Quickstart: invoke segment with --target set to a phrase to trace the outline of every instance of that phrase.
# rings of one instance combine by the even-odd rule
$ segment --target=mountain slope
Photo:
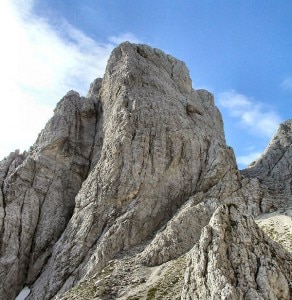
[[[281,278],[281,291],[276,291],[276,285],[269,284],[269,294],[287,300],[290,294],[288,274],[291,270],[291,255],[267,237],[251,219],[269,210],[283,207],[283,201],[271,200],[279,192],[289,198],[292,194],[287,187],[291,183],[291,152],[284,157],[290,165],[276,163],[285,176],[278,179],[285,185],[284,190],[275,185],[272,193],[270,186],[274,173],[255,168],[239,173],[232,149],[226,145],[221,115],[214,103],[213,95],[204,90],[194,90],[184,63],[156,49],[143,45],[123,43],[112,52],[103,78],[94,81],[86,98],[73,91],[69,92],[57,106],[54,116],[48,123],[29,152],[22,155],[15,153],[2,161],[0,167],[0,237],[1,241],[0,264],[0,295],[5,299],[13,299],[26,284],[32,290],[27,299],[176,299],[219,298],[219,286],[206,278],[214,275],[227,265],[231,269],[222,281],[232,297],[253,295],[266,296],[260,291],[267,283],[259,285],[255,276],[245,284],[244,270],[236,273],[237,260],[227,253],[221,265],[212,261],[208,272],[200,275],[192,272],[200,265],[193,257],[202,256],[205,240],[219,242],[210,228],[218,225],[226,248],[234,248],[237,243],[245,244],[235,236],[255,231],[259,250],[246,245],[246,252],[260,260],[263,255],[279,266],[275,269]],[[226,240],[223,233],[231,230],[234,234]],[[206,282],[199,290],[195,286],[202,280]],[[276,258],[269,258],[274,251],[280,252]],[[292,134],[289,125],[283,136]],[[236,288],[237,277],[243,284]],[[210,255],[217,255],[215,250],[210,248]],[[246,286],[253,289],[248,295]],[[234,222],[242,225],[235,227]]]

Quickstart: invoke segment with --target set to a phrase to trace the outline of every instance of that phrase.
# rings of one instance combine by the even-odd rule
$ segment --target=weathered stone
[[[226,145],[221,115],[214,103],[213,95],[206,90],[193,90],[188,71],[183,62],[148,46],[123,43],[112,52],[104,77],[93,82],[86,98],[71,90],[58,104],[53,117],[48,123],[29,152],[22,155],[16,151],[0,163],[0,295],[3,299],[12,300],[26,284],[31,292],[26,300],[65,299],[158,299],[242,299],[278,299],[287,299],[292,294],[287,285],[291,271],[290,256],[285,250],[267,237],[252,220],[265,211],[282,207],[291,197],[291,122],[285,122],[264,155],[253,167],[240,173],[237,168],[233,150]]]
[[[1,228],[0,235],[1,242],[0,247],[1,254],[0,259],[0,294],[2,299],[13,299],[24,283],[30,284],[36,279],[52,252],[53,245],[59,238],[66,226],[73,212],[74,206],[74,199],[89,171],[95,136],[95,129],[98,116],[95,103],[90,99],[82,99],[77,92],[70,91],[58,104],[54,115],[40,135],[29,153],[21,156],[17,151],[1,162],[0,171],[1,176],[0,219]],[[94,113],[89,115],[93,109]]]
[[[64,286],[68,288],[72,282],[72,278],[79,279],[86,274],[92,274],[104,267],[108,260],[123,249],[127,249],[148,239],[158,228],[171,218],[178,208],[192,195],[197,191],[206,190],[217,184],[225,173],[238,171],[225,143],[221,115],[215,106],[209,93],[192,90],[188,71],[182,62],[149,47],[133,45],[126,42],[112,52],[100,90],[100,96],[103,112],[103,128],[104,136],[102,152],[99,160],[83,185],[76,199],[75,211],[63,235],[56,245],[46,269],[36,282],[31,296],[37,299],[50,299]],[[186,107],[191,102],[202,114],[188,114]]]
[[[241,173],[248,177],[257,177],[266,191],[266,194],[262,202],[261,206],[262,212],[269,212],[279,208],[285,208],[292,217],[292,199],[291,195],[292,177],[292,132],[292,120],[290,119],[280,125],[278,130],[261,157]]]
[[[291,285],[292,255],[287,252],[279,245],[270,240],[257,226],[252,219],[240,214],[234,205],[223,205],[216,210],[209,223],[202,231],[200,240],[188,254],[187,265],[185,276],[185,281],[181,299],[286,299],[290,299],[291,293]]]

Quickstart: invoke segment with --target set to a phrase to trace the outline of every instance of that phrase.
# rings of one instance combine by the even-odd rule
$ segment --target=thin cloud
[[[252,163],[252,162],[256,160],[260,157],[262,153],[260,152],[252,152],[245,155],[239,156],[237,158],[237,162],[240,166],[245,167]]]
[[[126,33],[122,34],[118,36],[111,36],[107,39],[111,42],[115,44],[119,44],[125,41],[129,41],[130,42],[140,44],[143,42],[140,40],[131,33],[129,32]]]
[[[283,81],[280,86],[281,86],[282,89],[287,90],[292,90],[292,78],[290,77],[288,78],[287,78],[284,80]]]
[[[0,7],[0,33],[1,37],[0,60],[1,99],[0,124],[0,160],[18,147],[23,151],[32,144],[52,113],[56,103],[68,90],[74,89],[82,94],[86,94],[91,81],[98,77],[102,78],[109,55],[116,44],[126,38],[137,39],[130,33],[123,35],[109,38],[108,42],[98,43],[82,32],[64,20],[52,20],[54,25],[47,20],[34,14],[33,7],[34,1],[6,0],[1,0]]]
[[[255,134],[270,137],[274,134],[281,120],[280,116],[274,111],[265,107],[262,103],[257,102],[242,94],[237,93],[237,92],[233,90],[219,94],[219,103],[223,108],[227,109],[228,112],[233,118],[238,119],[238,124]]]

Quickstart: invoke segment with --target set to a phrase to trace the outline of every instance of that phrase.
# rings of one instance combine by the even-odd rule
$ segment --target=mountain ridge
[[[291,294],[291,254],[264,235],[253,221],[246,221],[265,213],[281,209],[286,213],[290,209],[291,191],[291,119],[282,124],[272,143],[262,158],[248,169],[239,172],[232,148],[226,145],[221,114],[215,105],[212,94],[204,90],[193,90],[186,64],[149,46],[123,43],[112,52],[103,79],[97,79],[91,85],[86,98],[71,90],[58,104],[53,116],[27,154],[14,153],[0,162],[0,241],[0,294],[7,300],[13,299],[26,284],[31,291],[27,299],[217,299],[250,299],[254,298],[288,299]],[[229,253],[218,266],[217,260],[207,260],[211,276],[227,268],[228,272],[218,279],[208,279],[196,257],[221,255],[219,245],[210,250],[207,245],[214,237],[213,227],[220,231],[219,240],[229,230],[235,233],[231,239],[224,241],[226,250],[236,247],[236,235],[254,231],[259,249],[245,248],[255,258],[251,261],[240,252],[240,259],[251,265],[257,263],[266,279],[259,283],[257,277],[246,278],[249,271],[236,271],[238,260]],[[266,253],[277,253],[276,258],[260,259]],[[270,261],[276,265],[273,278]],[[86,298],[81,292],[90,294]],[[177,281],[172,283],[171,275]]]

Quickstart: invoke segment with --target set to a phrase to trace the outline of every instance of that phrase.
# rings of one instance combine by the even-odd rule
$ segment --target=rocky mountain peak
[[[291,119],[281,123],[277,131],[266,149],[262,155],[257,161],[253,162],[245,172],[247,174],[256,175],[263,179],[268,177],[274,180],[279,181],[284,181],[290,178],[291,180],[291,172],[292,168],[291,164],[292,138],[292,121]]]
[[[220,264],[214,260],[204,272],[195,271],[202,264],[196,257],[221,255],[223,250],[215,245],[219,240],[212,231],[215,225],[223,232],[218,234],[225,244],[224,250],[245,245],[236,235],[256,232],[256,242],[260,245],[258,249],[246,245],[247,255],[255,255],[255,261],[266,263],[260,256],[278,252],[278,258],[270,261],[279,265],[276,269],[279,276],[269,286],[269,295],[288,300],[291,264],[282,267],[284,260],[291,260],[289,253],[262,233],[251,219],[270,209],[283,207],[282,201],[272,201],[269,185],[275,173],[286,172],[285,183],[290,180],[287,175],[290,169],[274,160],[274,154],[268,161],[277,165],[277,172],[261,172],[260,163],[240,174],[237,168],[233,150],[226,145],[221,114],[215,105],[213,95],[207,91],[193,89],[188,70],[184,63],[161,51],[145,45],[138,45],[125,42],[112,51],[103,79],[97,79],[91,84],[87,97],[82,97],[72,90],[59,102],[52,117],[29,152],[24,155],[14,153],[0,163],[0,295],[5,299],[13,299],[24,286],[28,286],[30,293],[27,299],[160,299],[217,299],[221,286],[226,286],[226,295],[243,296],[247,292],[245,270],[237,271],[237,260],[229,249]],[[268,275],[261,284],[256,284],[257,277],[250,275],[248,286],[252,289],[248,295],[264,295],[259,291],[271,279]],[[213,276],[229,268],[218,284],[212,279],[207,282],[206,276]],[[286,150],[290,140],[283,142],[285,160],[291,161],[291,151]],[[282,131],[291,132],[291,125],[282,126]],[[214,238],[214,249],[205,245]],[[241,254],[240,259],[244,264],[248,256]],[[227,239],[223,238],[231,230],[233,234]],[[198,282],[204,282],[204,286],[198,288]],[[262,272],[271,272],[270,266]],[[285,197],[289,195],[285,185]],[[243,283],[237,288],[237,280]],[[278,283],[281,292],[275,290]],[[276,185],[274,192],[281,191]]]

